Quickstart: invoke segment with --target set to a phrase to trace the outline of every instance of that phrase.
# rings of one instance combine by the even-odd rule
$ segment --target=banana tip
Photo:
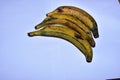
[[[30,37],[31,37],[34,35],[30,32],[26,34]]]
[[[99,38],[99,34],[97,29],[93,31],[94,37],[95,38]]]
[[[89,63],[93,62],[92,61],[92,59],[87,59],[86,61]]]
[[[35,28],[36,29],[38,29],[36,25]]]
[[[99,38],[99,33],[98,35],[94,35],[95,38]]]
[[[45,15],[48,16],[48,13]]]

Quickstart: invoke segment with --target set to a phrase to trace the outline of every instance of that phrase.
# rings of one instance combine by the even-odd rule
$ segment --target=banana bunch
[[[93,57],[93,52],[92,48],[96,47],[95,46],[95,42],[94,38],[98,38],[99,36],[97,24],[93,17],[85,11],[79,8],[71,6],[61,6],[59,7],[53,11],[45,15],[47,16],[42,22],[35,26],[36,31],[30,32],[29,31],[28,36],[32,37],[35,36],[42,36],[55,37],[63,39],[68,41],[78,48],[83,54],[85,57],[87,62],[91,62]]]

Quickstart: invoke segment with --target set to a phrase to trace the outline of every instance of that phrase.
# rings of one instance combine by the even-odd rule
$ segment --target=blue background
[[[104,80],[106,79],[120,77],[120,50],[119,52],[120,46],[120,6],[117,0],[49,0],[1,0],[0,3],[0,80]],[[34,30],[34,26],[41,22],[46,16],[45,15],[56,8],[62,5],[70,5],[78,7],[83,9],[89,13],[94,17],[98,24],[98,25],[100,36],[99,38],[95,40],[96,42],[96,47],[93,49],[94,55],[92,63],[88,63],[85,61],[85,57],[79,51],[75,46],[68,42],[64,40],[56,38],[44,37],[33,37],[31,38],[27,36],[27,33]]]

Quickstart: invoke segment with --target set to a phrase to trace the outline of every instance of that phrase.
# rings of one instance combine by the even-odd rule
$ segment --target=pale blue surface
[[[0,80],[104,80],[106,79],[120,77],[120,51],[119,53],[120,47],[120,6],[117,0],[54,0],[48,1],[50,0],[16,0],[2,0],[4,1],[0,1],[0,35],[0,69]],[[27,36],[27,33],[33,30],[34,30],[34,26],[40,22],[45,18],[46,13],[50,12],[56,8],[61,5],[71,5],[79,7],[85,10],[91,14],[94,17],[98,24],[99,29],[100,37],[99,39],[96,39],[96,47],[93,49],[94,53],[94,57],[92,63],[88,63],[86,62],[84,57],[78,49],[68,42],[64,40],[55,38],[41,37],[35,37],[31,38]]]

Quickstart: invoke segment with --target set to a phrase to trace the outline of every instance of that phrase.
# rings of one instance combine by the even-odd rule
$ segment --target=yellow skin
[[[49,17],[61,19],[67,19],[72,22],[79,26],[79,28],[80,28],[86,33],[89,35],[91,34],[91,31],[80,21],[75,17],[70,15],[62,14],[52,14],[47,16],[49,16]]]
[[[60,14],[66,14],[71,15],[76,17],[82,22],[92,31],[95,38],[98,38],[99,36],[97,24],[93,17],[88,13],[85,11],[79,8],[71,6],[61,6],[59,7],[53,11],[47,14],[49,17],[49,15],[53,15],[57,13]]]
[[[81,39],[76,38],[77,35],[78,37],[79,33],[75,32],[75,31],[63,26],[47,26],[39,30],[28,33],[28,36],[32,37],[33,36],[44,36],[55,37],[60,38],[66,40],[70,42],[75,46],[83,53],[85,57],[87,62],[91,62],[92,60],[93,54],[92,49],[90,45],[87,40]]]
[[[41,23],[36,26],[35,25],[35,29],[38,29],[42,27],[48,25],[49,25],[53,24],[51,25],[56,24],[61,24],[74,30],[78,32],[80,34],[77,36],[78,38],[81,37],[82,39],[86,39],[92,47],[95,47],[95,42],[93,38],[85,33],[80,27],[79,29],[79,26],[72,22],[67,19],[61,19],[48,17],[45,19],[44,19]]]

